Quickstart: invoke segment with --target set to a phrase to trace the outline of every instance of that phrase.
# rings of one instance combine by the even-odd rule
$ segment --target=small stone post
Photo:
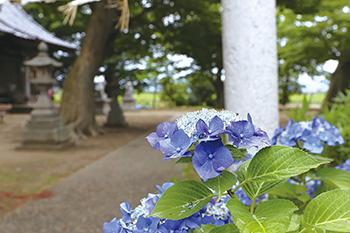
[[[55,108],[53,102],[47,93],[48,89],[57,81],[52,78],[52,71],[53,67],[58,67],[63,64],[49,57],[48,52],[48,45],[41,41],[38,47],[39,52],[37,56],[29,60],[24,62],[24,64],[34,69],[35,77],[31,82],[40,92],[37,102],[33,106],[34,110],[31,112],[31,116],[22,132],[22,148],[52,149],[65,147],[71,144],[69,139],[70,131],[64,124],[63,119]]]
[[[224,85],[225,99],[225,105],[226,109],[239,113],[242,117],[246,118],[247,113],[250,113],[253,119],[253,123],[267,132],[270,137],[278,126],[279,121],[278,108],[278,84],[277,61],[277,43],[276,20],[276,11],[275,0],[268,0],[264,1],[256,0],[243,1],[235,0],[222,0],[222,5],[223,9],[222,16],[223,57],[224,61],[225,77]]]

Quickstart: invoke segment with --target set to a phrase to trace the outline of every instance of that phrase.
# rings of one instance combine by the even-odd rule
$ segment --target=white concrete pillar
[[[267,132],[271,138],[273,132],[278,126],[278,84],[277,61],[276,5],[275,0],[249,0],[245,1],[237,0],[222,0],[222,5],[223,9],[222,16],[223,55],[225,74],[224,88],[225,94],[225,108],[238,113],[245,118],[247,113],[251,114],[254,124]]]

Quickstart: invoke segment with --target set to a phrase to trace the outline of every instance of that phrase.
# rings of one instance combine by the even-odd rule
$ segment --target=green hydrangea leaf
[[[287,230],[287,233],[299,233],[300,223],[300,215],[296,214],[293,214],[293,215],[290,222],[289,226]]]
[[[208,225],[202,225],[202,227],[201,228],[197,228],[192,232],[195,233],[239,233],[239,231],[237,227],[233,224],[226,224],[222,226],[218,226],[220,227],[210,224],[206,224]]]
[[[249,182],[242,186],[243,189],[246,194],[252,199],[272,190],[279,187],[280,186],[284,183],[286,182],[286,178],[285,180],[278,180],[270,182]],[[238,177],[240,183],[247,179],[247,169],[251,161],[252,160],[248,160],[246,161],[240,165],[237,173]]]
[[[270,146],[262,149],[254,156],[247,169],[247,177],[248,181],[261,182],[267,182],[271,181],[284,180],[289,178],[303,173],[322,164],[327,163],[327,161],[319,161],[315,159],[311,156],[305,152],[299,149],[290,147],[282,146]]]
[[[321,168],[316,174],[317,177],[320,177],[321,182],[322,180],[322,185],[320,186],[324,186],[328,188],[323,189],[323,191],[328,191],[334,189],[350,189],[350,172],[345,171],[334,168]],[[324,187],[320,187],[321,189]]]
[[[332,162],[333,160],[334,162],[334,159],[321,156],[316,155],[312,155],[312,157],[319,161],[324,161],[328,163]]]
[[[278,199],[270,200],[259,205],[256,209],[254,214],[251,214],[247,207],[237,199],[232,199],[228,201],[227,206],[230,211],[233,218],[235,224],[241,233],[269,232],[270,233],[282,233],[286,232],[288,228],[294,211],[298,210],[294,203],[288,200]]]
[[[247,157],[248,152],[246,148],[238,148],[232,145],[228,144],[224,146],[229,149],[232,155],[234,160],[237,161],[239,161]]]
[[[240,233],[237,227],[233,224],[225,224],[225,225],[218,227],[216,227],[210,230],[209,233],[229,233],[227,232],[232,233]]]
[[[303,221],[304,229],[300,232],[317,232],[312,229],[316,229],[320,232],[327,232],[331,231],[340,232],[350,232],[350,190],[341,190],[332,190],[321,194],[311,201],[305,209],[303,217]]]
[[[199,182],[192,180],[185,180],[175,184],[164,192],[158,201],[151,215],[156,217],[169,219],[173,220],[177,220],[182,219],[188,217],[202,209],[215,195],[203,184]]]
[[[176,163],[176,164],[183,163],[191,163],[192,161],[192,157],[180,157],[180,158]]]
[[[303,187],[305,186],[295,184],[293,185],[287,182],[285,182],[285,183],[276,189],[269,191],[269,195],[276,195],[276,196],[285,198],[290,199],[297,199],[305,203],[310,200],[310,196],[306,193],[306,187]]]
[[[235,175],[232,173],[227,171],[223,171],[222,174],[217,177],[210,179],[204,184],[208,186],[208,187],[216,191],[219,197],[220,198],[224,192],[230,189],[235,185],[237,180]]]

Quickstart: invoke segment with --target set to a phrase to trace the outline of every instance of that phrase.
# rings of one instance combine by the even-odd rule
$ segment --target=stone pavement
[[[143,135],[119,149],[109,154],[77,172],[59,183],[50,189],[54,194],[52,197],[36,200],[32,200],[10,212],[4,216],[0,218],[0,233],[95,233],[102,232],[103,222],[112,220],[115,216],[120,217],[119,204],[124,201],[128,200],[133,208],[140,204],[139,200],[144,197],[149,193],[156,193],[156,184],[161,184],[170,180],[174,177],[181,178],[182,169],[180,165],[175,166],[173,161],[160,162],[163,156],[160,152],[153,149],[144,138],[147,135]]]

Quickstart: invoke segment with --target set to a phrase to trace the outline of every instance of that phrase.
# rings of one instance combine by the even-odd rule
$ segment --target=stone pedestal
[[[63,118],[59,114],[57,110],[53,109],[37,109],[32,111],[31,115],[31,119],[27,122],[25,127],[22,132],[22,148],[48,149],[57,149],[66,147],[72,144],[70,140],[69,133],[69,129],[64,125]]]

